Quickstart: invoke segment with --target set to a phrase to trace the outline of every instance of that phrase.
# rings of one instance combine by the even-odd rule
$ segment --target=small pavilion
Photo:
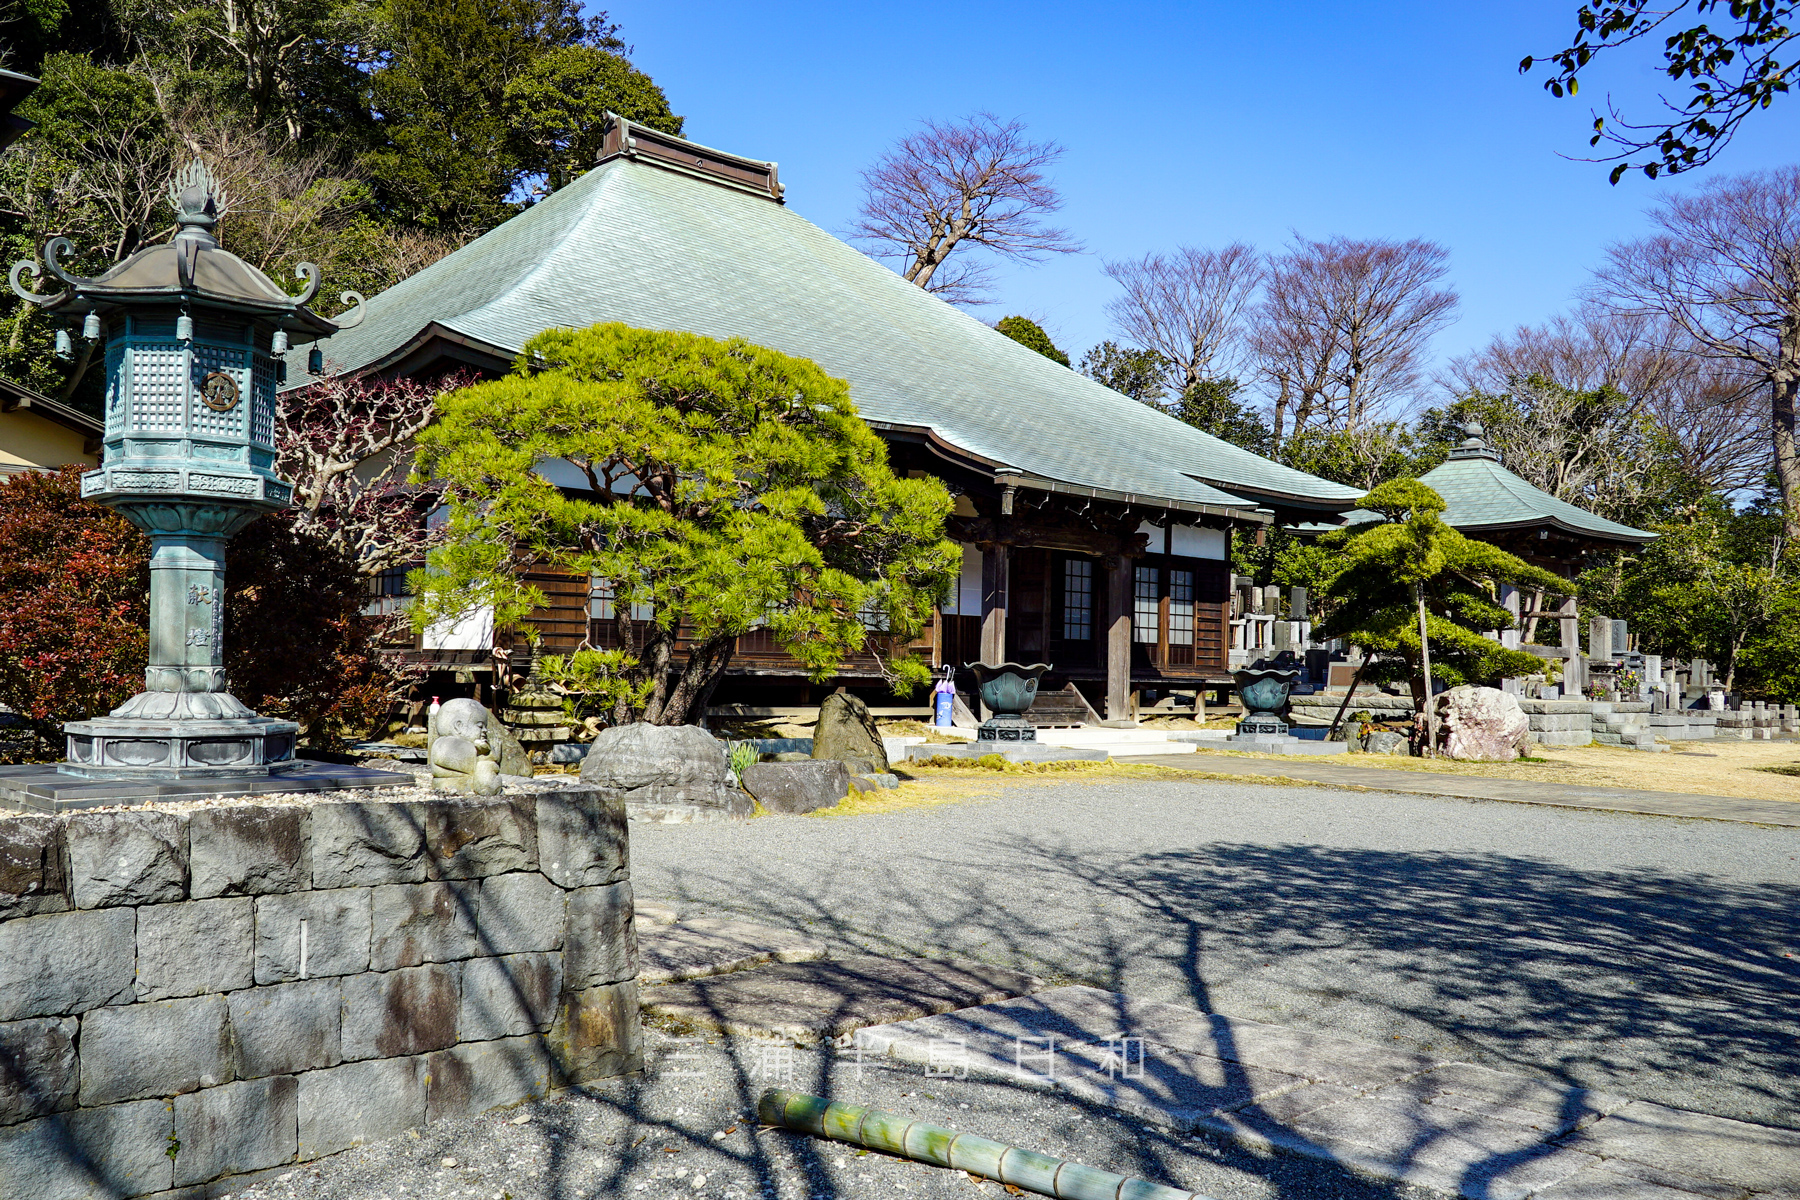
[[[1441,519],[1464,535],[1496,546],[1532,564],[1571,580],[1605,553],[1639,549],[1658,535],[1606,519],[1545,492],[1503,466],[1500,454],[1487,444],[1483,425],[1473,422],[1464,425],[1465,439],[1439,467],[1419,477],[1447,503]],[[1523,634],[1516,630],[1496,631],[1495,637],[1509,647],[1577,663],[1581,657],[1578,603],[1573,595],[1562,597],[1558,609],[1522,608],[1522,595],[1514,588],[1502,586],[1500,599],[1504,607],[1527,623]],[[1610,659],[1627,647],[1612,645],[1611,622],[1598,618],[1590,635],[1589,658]],[[1537,620],[1554,617],[1560,624],[1559,648],[1534,646]],[[1378,518],[1377,514],[1360,509],[1346,514],[1349,523]]]

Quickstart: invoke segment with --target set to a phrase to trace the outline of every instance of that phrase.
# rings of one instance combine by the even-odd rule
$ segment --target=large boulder
[[[1439,749],[1446,757],[1466,761],[1513,761],[1523,754],[1529,730],[1529,722],[1516,697],[1499,689],[1464,685],[1452,688],[1436,697]]]
[[[728,766],[725,745],[697,725],[665,726],[636,723],[607,729],[596,736],[579,772],[583,783],[620,792],[630,818],[654,823],[673,823],[743,819],[752,811],[750,798],[727,783]]]
[[[1363,745],[1365,753],[1407,756],[1410,752],[1408,738],[1402,733],[1386,730],[1374,730],[1364,736]]]
[[[844,764],[834,760],[813,760],[802,762],[770,762],[753,764],[745,768],[742,779],[743,787],[769,812],[795,814],[833,807],[845,798],[851,785],[851,778]]]
[[[844,692],[837,692],[827,696],[821,704],[819,717],[814,731],[812,757],[821,760],[834,760],[844,763],[851,774],[886,774],[889,766],[881,735],[867,706],[861,699]]]

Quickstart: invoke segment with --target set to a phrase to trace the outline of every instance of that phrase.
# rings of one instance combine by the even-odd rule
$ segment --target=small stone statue
[[[428,757],[435,790],[478,795],[494,795],[501,791],[501,765],[491,747],[487,729],[488,715],[484,707],[473,699],[459,698],[444,703],[430,721]]]

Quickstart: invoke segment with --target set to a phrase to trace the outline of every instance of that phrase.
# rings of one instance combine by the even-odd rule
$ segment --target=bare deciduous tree
[[[1221,249],[1180,247],[1170,254],[1150,254],[1140,260],[1105,263],[1104,271],[1124,289],[1124,295],[1109,302],[1105,309],[1121,332],[1141,347],[1157,352],[1167,365],[1166,387],[1182,395],[1203,379],[1230,373],[1231,361],[1242,334],[1242,317],[1262,278],[1261,257],[1247,244],[1233,243]]]
[[[1624,312],[1664,318],[1687,339],[1693,353],[1729,367],[1732,375],[1765,391],[1769,405],[1768,439],[1784,506],[1784,536],[1790,544],[1800,537],[1800,450],[1796,444],[1796,402],[1800,395],[1800,167],[1789,167],[1714,180],[1692,193],[1666,197],[1651,210],[1659,233],[1614,247],[1598,275],[1595,296]]]
[[[1632,401],[1620,419],[1646,417],[1655,423],[1689,476],[1719,490],[1733,491],[1756,486],[1767,469],[1769,444],[1754,411],[1763,403],[1761,393],[1738,366],[1694,354],[1684,334],[1663,318],[1622,312],[1589,302],[1540,326],[1522,326],[1510,334],[1497,335],[1485,347],[1453,360],[1437,381],[1454,396],[1511,394],[1523,383],[1534,379],[1584,393],[1611,386]]]
[[[1029,141],[1024,123],[1016,119],[1003,122],[986,112],[953,122],[926,121],[920,130],[907,136],[862,175],[866,195],[853,234],[879,256],[903,260],[902,277],[924,289],[956,302],[979,302],[986,290],[986,265],[961,258],[946,267],[951,255],[966,242],[1014,259],[1037,261],[1047,254],[1074,252],[1080,248],[1065,230],[1045,225],[1042,218],[1060,209],[1062,200],[1043,172],[1064,152],[1056,143]]]
[[[1355,240],[1339,236],[1321,242],[1297,237],[1291,250],[1270,259],[1262,303],[1251,313],[1251,346],[1260,371],[1275,389],[1273,432],[1277,448],[1286,434],[1285,423],[1291,410],[1294,434],[1318,423],[1334,429],[1353,429],[1378,414],[1385,403],[1413,391],[1419,382],[1422,356],[1429,339],[1453,318],[1459,300],[1453,289],[1437,286],[1447,271],[1448,250],[1428,241]]]
[[[294,482],[298,524],[353,559],[364,574],[421,561],[437,535],[427,527],[426,517],[443,500],[441,487],[409,483],[412,438],[434,419],[436,396],[472,382],[470,376],[454,375],[430,384],[407,378],[389,381],[331,373],[310,386],[280,394],[277,418],[278,472]]]

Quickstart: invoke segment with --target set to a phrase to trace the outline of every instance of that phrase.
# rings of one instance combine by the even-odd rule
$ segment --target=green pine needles
[[[418,474],[455,483],[448,541],[414,577],[419,626],[491,607],[497,629],[520,628],[545,598],[514,567],[525,560],[591,577],[610,590],[611,652],[583,660],[610,706],[610,720],[678,724],[698,718],[742,634],[763,627],[818,680],[831,676],[845,657],[870,650],[901,695],[929,681],[929,666],[906,651],[946,592],[960,560],[957,547],[942,537],[952,498],[938,480],[898,478],[889,467],[884,444],[857,414],[846,385],[810,362],[747,343],[602,323],[583,330],[551,329],[530,340],[512,375],[442,396],[439,421],[419,436]],[[584,479],[588,490],[561,489],[533,468],[562,460]]]
[[[1316,639],[1343,638],[1374,656],[1361,677],[1364,682],[1412,682],[1416,699],[1424,698],[1418,598],[1423,596],[1432,678],[1450,685],[1495,684],[1501,678],[1542,672],[1545,659],[1505,648],[1482,632],[1515,628],[1514,618],[1495,598],[1500,583],[1564,594],[1572,592],[1574,584],[1488,544],[1467,538],[1440,519],[1446,504],[1433,489],[1415,479],[1403,478],[1381,484],[1362,498],[1359,504],[1385,518],[1326,535],[1320,543],[1338,551],[1340,567],[1323,593],[1330,614],[1313,630]]]

